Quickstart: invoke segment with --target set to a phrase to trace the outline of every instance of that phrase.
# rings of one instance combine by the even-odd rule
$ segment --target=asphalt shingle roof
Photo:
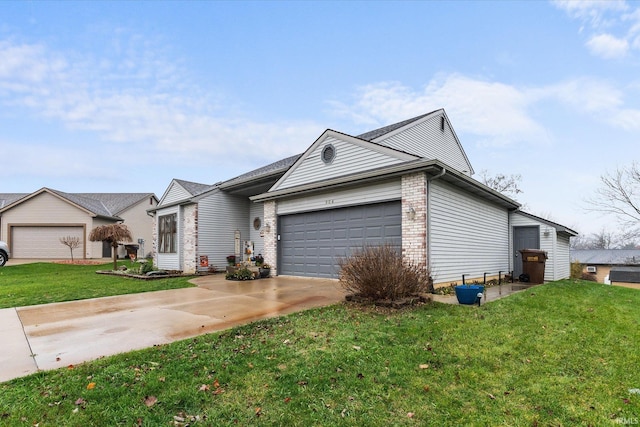
[[[48,188],[46,190],[59,196],[99,216],[117,218],[122,211],[148,197],[155,197],[153,193],[68,193]],[[0,194],[0,209],[34,193],[27,194],[17,193],[11,193],[9,194]]]
[[[0,193],[0,209],[20,199],[29,195],[28,193]]]
[[[248,172],[231,179],[223,182],[226,185],[233,184],[237,182],[243,182],[248,180],[255,179],[280,171],[284,172],[292,165],[295,163],[302,154],[298,154],[275,162],[254,170]]]
[[[369,141],[371,141],[379,137],[403,127],[413,122],[421,119],[433,113],[434,112],[429,113],[425,114],[409,119],[393,124],[389,125],[358,135],[357,134],[357,138]]]
[[[610,272],[610,281],[615,282],[640,283],[640,267],[613,267]]]
[[[176,179],[174,181],[179,184],[193,196],[196,196],[206,192],[216,187],[215,185],[205,184],[188,181]]]
[[[138,203],[142,200],[154,197],[154,193],[76,193],[77,196],[87,199],[100,201],[112,215],[117,215],[126,209]]]
[[[570,256],[572,261],[577,261],[583,264],[606,265],[623,265],[640,264],[640,250],[634,249],[596,249],[594,250],[570,250]]]

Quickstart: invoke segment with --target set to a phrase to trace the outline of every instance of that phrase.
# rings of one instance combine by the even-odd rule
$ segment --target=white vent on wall
[[[596,273],[596,269],[597,270],[595,266],[587,266],[587,272],[590,273]]]

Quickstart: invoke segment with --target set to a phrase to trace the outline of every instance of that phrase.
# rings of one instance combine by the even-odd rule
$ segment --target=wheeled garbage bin
[[[519,251],[522,255],[523,273],[529,277],[529,282],[533,284],[540,284],[544,283],[545,266],[548,252],[536,249],[524,249]]]

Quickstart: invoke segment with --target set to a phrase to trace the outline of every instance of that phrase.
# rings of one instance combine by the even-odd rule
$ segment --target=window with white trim
[[[158,220],[158,240],[159,244],[158,251],[161,253],[177,253],[177,213],[168,215],[160,216]]]

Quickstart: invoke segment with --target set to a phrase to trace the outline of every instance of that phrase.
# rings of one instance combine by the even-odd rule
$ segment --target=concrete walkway
[[[280,277],[244,282],[226,281],[222,275],[202,276],[193,280],[199,287],[152,292],[0,310],[0,341],[3,347],[0,353],[0,382],[27,375],[42,370],[50,370],[132,350],[145,348],[228,328],[258,320],[343,301],[345,294],[335,280]]]
[[[537,285],[517,283],[506,283],[499,286],[494,286],[486,289],[484,293],[484,297],[481,302],[482,304],[500,299],[513,294],[530,288]],[[450,295],[432,295],[433,301],[450,304],[459,304],[454,293]]]

